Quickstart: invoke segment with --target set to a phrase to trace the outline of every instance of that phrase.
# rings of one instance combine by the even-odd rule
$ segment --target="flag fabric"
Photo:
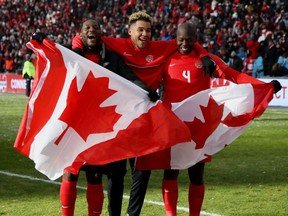
[[[209,89],[198,93],[193,96],[188,98],[181,102],[172,104],[172,108],[176,115],[186,123],[191,133],[191,141],[178,144],[167,149],[137,158],[136,165],[137,169],[185,169],[190,167],[211,155],[220,151],[230,144],[244,132],[245,128],[247,128],[254,118],[259,117],[265,110],[273,97],[273,86],[270,82],[266,84],[235,84],[223,87]]]
[[[171,110],[160,102],[152,103],[144,90],[114,73],[84,58],[62,46],[45,39],[42,44],[32,40],[27,43],[27,47],[33,50],[37,56],[36,75],[32,92],[26,107],[14,146],[16,150],[33,160],[35,164],[35,168],[53,180],[61,176],[65,168],[73,173],[77,173],[83,164],[100,165],[127,158],[144,155],[170,147],[174,144],[191,140],[189,129]]]

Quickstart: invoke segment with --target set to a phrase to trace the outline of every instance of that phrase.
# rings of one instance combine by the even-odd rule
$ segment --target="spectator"
[[[211,42],[220,46],[226,46],[225,39],[230,37],[237,38],[238,47],[240,42],[245,44],[249,39],[249,35],[255,35],[259,42],[263,41],[268,37],[275,40],[276,36],[280,34],[285,34],[283,46],[286,52],[288,45],[287,33],[288,27],[288,1],[238,1],[215,1],[210,0],[203,2],[197,0],[193,1],[137,1],[133,0],[111,1],[75,1],[77,0],[55,2],[42,0],[34,1],[9,1],[5,0],[0,2],[0,14],[1,18],[0,33],[1,37],[0,42],[0,52],[3,56],[10,55],[15,62],[13,72],[21,69],[21,64],[28,49],[22,50],[22,45],[29,41],[29,36],[37,30],[44,30],[51,40],[63,42],[64,46],[71,47],[71,40],[79,26],[85,17],[101,18],[101,26],[105,26],[105,36],[123,37],[122,33],[127,36],[127,29],[124,24],[127,23],[128,16],[135,11],[145,10],[155,18],[152,28],[156,30],[153,33],[153,39],[157,40],[161,38],[160,31],[166,28],[167,32],[167,37],[175,38],[177,24],[185,21],[198,23],[197,26],[204,32],[203,39],[207,37],[209,40],[202,40],[204,44]],[[227,47],[228,57],[233,50]],[[17,51],[21,49],[24,53],[19,56]],[[256,57],[252,51],[252,57]],[[213,49],[214,54],[217,52]]]
[[[229,61],[229,54],[227,50],[223,45],[222,48],[221,46],[217,55],[226,63],[230,62]]]
[[[256,78],[260,78],[264,77],[264,61],[263,59],[264,53],[263,51],[259,51],[258,57],[256,59],[253,64],[252,75],[252,76]]]
[[[247,57],[247,53],[245,51],[244,47],[240,47],[237,52],[237,56],[239,56],[240,57],[242,61]]]
[[[253,58],[251,57],[251,53],[248,49],[247,53],[247,57],[244,59],[242,72],[248,74],[248,75],[252,75],[254,60],[255,62],[255,58]]]
[[[0,73],[4,73],[5,71],[4,72],[4,67],[5,61],[2,53],[0,53]]]
[[[288,52],[286,51],[287,52],[283,52],[278,58],[277,63],[275,63],[272,67],[272,72],[274,76],[287,76],[288,74]]]
[[[237,55],[235,51],[232,51],[230,55],[230,58],[228,64],[229,66],[237,71],[240,71],[238,72],[242,71],[243,67],[243,63],[242,59],[238,56]]]
[[[9,55],[5,58],[5,62],[4,67],[6,72],[10,73],[14,72],[14,62],[13,58]]]
[[[258,55],[257,51],[259,47],[260,44],[259,43],[256,39],[256,36],[255,35],[251,35],[247,42],[246,41],[246,46],[249,51],[251,54],[251,58],[256,59]]]
[[[272,39],[268,39],[267,42],[267,49],[265,53],[264,62],[264,75],[267,76],[273,76],[272,72],[272,68],[275,63],[277,63],[277,62],[279,55],[279,49],[278,51],[275,43]]]

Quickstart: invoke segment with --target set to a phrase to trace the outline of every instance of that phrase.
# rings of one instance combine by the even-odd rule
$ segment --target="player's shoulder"
[[[176,42],[176,40],[174,39],[172,40],[159,40],[155,41],[153,40],[151,41],[151,45],[167,46],[172,46],[177,45]]]

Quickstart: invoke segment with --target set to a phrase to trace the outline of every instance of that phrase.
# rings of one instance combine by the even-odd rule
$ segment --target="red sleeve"
[[[127,49],[131,49],[129,48],[131,47],[127,46],[127,39],[121,38],[116,38],[104,36],[102,36],[101,39],[102,41],[109,50],[118,53],[120,55],[122,55],[124,51],[127,51]]]
[[[216,69],[216,73],[219,77],[233,82],[238,84],[245,83],[257,84],[261,84],[265,83],[251,76],[244,73],[239,72],[228,66],[222,59],[215,55],[211,54],[209,56],[214,60],[217,66]]]
[[[201,46],[198,42],[196,42],[193,47],[197,54],[198,54],[199,58],[203,58],[201,57],[205,56],[209,55],[208,51]]]
[[[142,67],[145,66],[153,67],[158,66],[164,62],[165,62],[168,57],[174,53],[177,49],[177,45],[176,40],[160,41],[150,41],[149,45],[143,49],[135,48],[131,40],[126,38],[114,38],[102,36],[101,38],[107,48],[117,53],[124,58],[125,61],[138,67],[138,66]],[[151,61],[147,61],[146,57],[152,57]]]
[[[72,50],[79,49],[81,49],[82,51],[83,47],[83,43],[80,35],[78,33],[72,40]]]

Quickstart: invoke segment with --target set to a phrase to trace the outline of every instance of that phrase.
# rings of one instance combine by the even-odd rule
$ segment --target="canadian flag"
[[[185,169],[190,167],[211,155],[215,154],[230,144],[243,133],[246,127],[251,123],[253,119],[260,116],[265,110],[273,97],[273,86],[270,82],[266,84],[254,84],[256,85],[247,84],[231,85],[223,87],[213,88],[200,92],[193,96],[186,99],[179,103],[172,104],[172,108],[176,115],[186,123],[190,130],[192,141],[178,144],[168,149],[137,158],[136,167],[139,169]]]
[[[185,124],[167,107],[160,102],[152,103],[147,96],[147,92],[137,86],[114,73],[78,55],[64,47],[45,39],[42,44],[32,40],[26,46],[33,50],[37,56],[36,76],[32,94],[29,99],[14,146],[18,151],[35,162],[35,168],[54,181],[63,174],[63,170],[68,168],[72,173],[77,173],[82,165],[87,163],[99,165],[131,157],[139,156],[161,150],[181,142],[189,141],[191,138],[189,130]]]

